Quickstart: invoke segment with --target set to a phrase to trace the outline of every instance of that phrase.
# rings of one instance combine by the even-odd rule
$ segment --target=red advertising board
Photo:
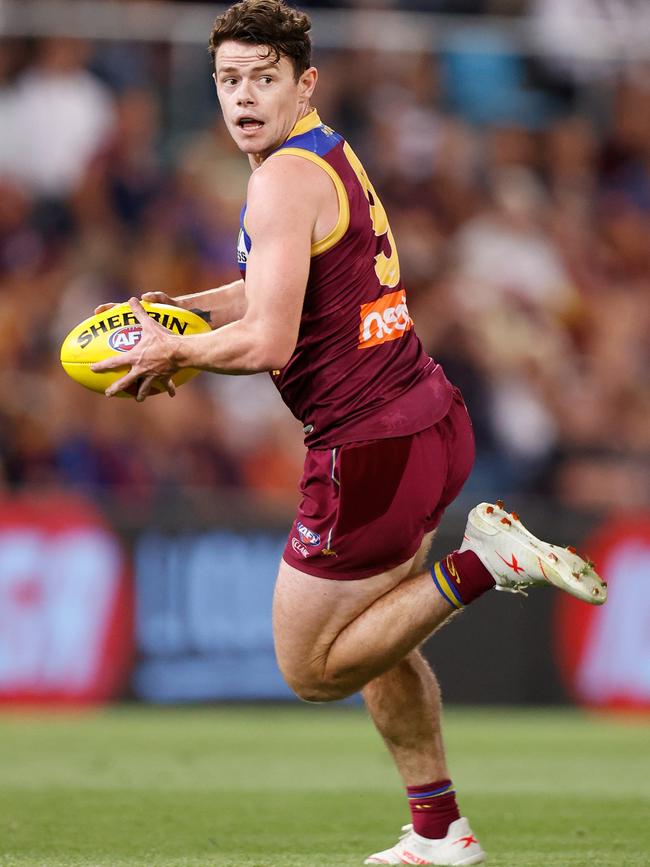
[[[592,607],[564,594],[558,595],[555,614],[555,640],[556,658],[571,694],[581,703],[595,707],[650,710],[650,513],[612,518],[584,544],[584,549],[608,584],[609,594],[607,603],[601,607]]]
[[[64,494],[48,496],[0,499],[0,702],[57,702],[80,703],[104,701],[120,693],[129,674],[133,653],[133,613],[132,588],[128,562],[119,540],[90,501]]]

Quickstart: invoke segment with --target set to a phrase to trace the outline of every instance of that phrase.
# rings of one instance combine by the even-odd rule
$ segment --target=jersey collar
[[[322,125],[320,118],[316,109],[315,108],[299,120],[296,123],[289,134],[288,139],[305,133]]]

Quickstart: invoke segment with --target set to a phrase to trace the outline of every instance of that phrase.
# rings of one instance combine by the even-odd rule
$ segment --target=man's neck
[[[270,153],[256,154],[250,154],[248,155],[250,167],[252,171],[260,167],[272,151]],[[306,104],[299,106],[296,118],[292,127],[292,131],[299,122],[301,120],[313,110],[313,108],[310,103],[306,103]],[[277,147],[281,146],[285,142],[281,142]],[[291,131],[287,137],[290,137]]]

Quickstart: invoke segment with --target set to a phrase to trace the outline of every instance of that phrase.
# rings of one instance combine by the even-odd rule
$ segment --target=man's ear
[[[309,100],[314,92],[318,77],[318,70],[314,67],[310,67],[301,74],[298,82],[300,95],[304,99]]]

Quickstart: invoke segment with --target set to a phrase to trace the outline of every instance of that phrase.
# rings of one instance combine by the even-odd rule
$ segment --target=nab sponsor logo
[[[359,349],[369,348],[393,340],[401,338],[413,325],[406,303],[406,295],[402,289],[392,293],[385,294],[375,301],[361,305],[360,314]]]
[[[135,347],[139,342],[141,338],[142,329],[140,325],[131,325],[119,329],[111,334],[108,342],[110,347],[115,350],[121,352],[126,352]]]
[[[309,557],[309,552],[305,546],[296,538],[292,537],[291,545],[293,550],[300,554],[305,558]]]
[[[304,543],[311,546],[315,546],[320,544],[321,539],[319,534],[311,530],[300,522],[296,522],[296,526],[300,537]]]

